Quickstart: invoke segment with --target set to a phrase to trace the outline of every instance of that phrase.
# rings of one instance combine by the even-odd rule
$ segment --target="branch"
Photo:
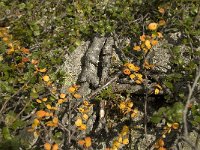
[[[197,85],[198,81],[200,77],[200,67],[199,69],[196,76],[193,84],[191,88],[191,85],[188,85],[189,89],[189,93],[185,107],[183,112],[183,116],[184,130],[184,135],[186,139],[188,136],[188,131],[187,118],[188,108],[189,104],[193,101],[191,98],[195,88]]]

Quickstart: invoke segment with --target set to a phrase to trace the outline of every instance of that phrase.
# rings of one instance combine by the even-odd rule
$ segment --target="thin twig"
[[[197,149],[193,143],[186,138],[185,137],[181,137],[181,139],[187,143],[193,150],[197,150]]]
[[[15,92],[10,98],[6,100],[2,106],[1,110],[0,111],[0,117],[2,113],[2,112],[4,109],[5,108],[6,108],[8,102],[14,97],[22,91],[20,90],[24,90],[22,89],[31,81],[29,80],[19,89],[17,89],[19,90]]]
[[[119,72],[112,78],[106,83],[97,89],[88,96],[87,95],[87,99],[90,99],[97,95],[99,93],[108,86],[112,83],[117,80],[120,75],[122,74],[121,71]]]
[[[200,77],[200,70],[198,70],[198,71],[193,84],[191,88],[191,85],[188,85],[189,89],[189,93],[185,107],[183,112],[183,116],[184,130],[184,135],[186,139],[188,136],[188,131],[187,118],[188,108],[189,104],[193,101],[191,98],[195,88]]]

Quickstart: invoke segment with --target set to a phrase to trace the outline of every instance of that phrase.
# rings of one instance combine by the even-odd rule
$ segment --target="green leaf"
[[[10,134],[10,131],[8,127],[3,127],[2,132],[3,138],[6,140],[11,140],[12,138]]]
[[[151,122],[155,123],[155,124],[160,122],[162,120],[161,116],[155,115],[151,117]]]
[[[173,88],[173,84],[172,83],[168,81],[164,81],[164,83],[168,88],[172,90]]]

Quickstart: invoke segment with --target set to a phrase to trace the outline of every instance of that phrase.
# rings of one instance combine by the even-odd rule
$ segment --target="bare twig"
[[[184,135],[186,139],[188,136],[188,129],[187,118],[188,108],[189,104],[193,101],[191,98],[195,88],[197,85],[198,81],[200,77],[200,69],[199,69],[196,76],[193,84],[191,88],[191,85],[188,85],[189,89],[189,93],[185,107],[183,112],[183,116],[184,130]]]
[[[87,95],[87,99],[91,99],[92,98],[98,94],[104,89],[112,83],[117,80],[120,75],[122,74],[121,71],[119,72],[112,78],[106,83],[93,92],[88,96]]]
[[[181,139],[187,143],[193,150],[197,150],[197,149],[193,143],[186,138],[185,137],[181,137]]]
[[[6,107],[8,102],[14,97],[22,91],[25,86],[27,86],[27,84],[31,81],[29,80],[19,89],[17,90],[19,91],[17,91],[8,99],[4,102],[2,106],[0,111],[0,115],[1,115],[3,111]]]

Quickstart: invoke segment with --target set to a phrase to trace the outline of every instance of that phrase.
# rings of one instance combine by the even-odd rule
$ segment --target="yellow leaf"
[[[142,80],[143,75],[139,73],[135,73],[136,77],[141,80]]]
[[[129,101],[128,100],[127,105],[130,109],[131,108],[133,107],[133,102]]]
[[[119,108],[123,110],[124,108],[125,110],[126,106],[125,102],[121,102],[119,106]]]
[[[160,91],[157,87],[154,92],[155,94],[156,95],[160,93]]]
[[[163,37],[162,33],[158,32],[157,31],[158,38],[163,38]]]
[[[36,139],[39,135],[39,132],[35,131],[33,134]]]
[[[51,150],[51,144],[47,143],[44,144],[44,149],[47,150]]]
[[[123,142],[122,143],[126,145],[129,143],[129,139],[127,138],[123,139]]]
[[[49,76],[46,75],[42,77],[45,82],[48,82],[50,80]]]
[[[160,20],[158,24],[160,25],[158,26],[162,26],[166,25],[166,24],[165,20]]]
[[[46,106],[48,110],[49,108],[49,110],[53,108],[50,106],[52,105],[48,104]]]
[[[38,71],[43,73],[47,71],[47,69],[45,68],[41,69],[38,70]]]
[[[88,120],[88,118],[89,118],[87,114],[83,114],[83,116],[82,116],[84,120]]]
[[[86,100],[84,100],[83,103],[83,105],[88,106],[89,104],[90,103]]]
[[[148,48],[146,49],[151,49],[151,42],[149,40],[145,40],[145,46]]]
[[[162,90],[162,87],[158,84],[156,84],[155,87],[156,87],[161,90]]]
[[[143,66],[145,67],[143,68],[150,69],[154,67],[154,65],[152,64],[150,64],[146,61],[148,60],[145,60]]]
[[[86,137],[85,140],[85,144],[86,148],[90,147],[92,143],[91,140],[91,138],[90,137]]]
[[[121,144],[120,143],[120,142],[116,140],[113,142],[113,146],[117,147],[118,148],[119,148]]]
[[[135,112],[131,113],[131,118],[135,118],[137,115],[137,113],[133,113]]]
[[[127,66],[129,69],[134,71],[137,72],[140,70],[140,67],[136,66],[133,64],[129,63],[128,65],[127,63]]]
[[[54,127],[58,125],[56,124],[55,124],[51,121],[49,121],[45,123],[47,126]]]
[[[82,125],[82,119],[78,118],[75,123],[76,126],[78,127]]]
[[[121,135],[118,139],[118,142],[122,143],[122,138]]]
[[[123,136],[127,134],[129,131],[129,127],[125,125],[124,127],[123,125],[123,128],[121,132],[121,133]]]
[[[134,79],[136,77],[135,74],[131,74],[129,77],[132,79]]]
[[[46,102],[47,100],[47,98],[43,98],[42,101]]]
[[[42,103],[43,102],[39,99],[36,99],[37,104],[38,103]]]
[[[58,108],[56,107],[51,107],[51,110],[58,110]]]
[[[82,108],[78,108],[78,111],[82,113],[84,112],[84,109]]]
[[[158,28],[158,24],[156,23],[151,23],[148,25],[148,29],[151,30],[156,30]]]
[[[36,125],[37,125],[41,122],[37,119],[34,119],[33,123]]]
[[[140,46],[135,46],[134,45],[133,50],[138,51],[142,50],[141,49]]]

